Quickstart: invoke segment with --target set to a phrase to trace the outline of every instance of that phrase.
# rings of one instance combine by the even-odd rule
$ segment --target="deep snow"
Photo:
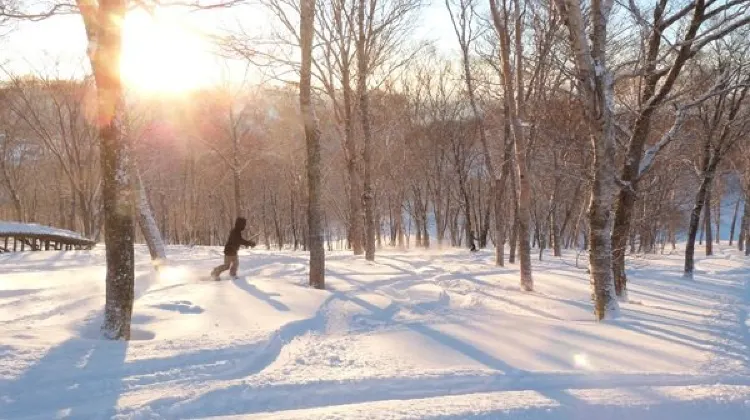
[[[104,250],[0,254],[0,418],[192,418],[219,417],[293,419],[413,418],[612,419],[750,419],[750,264],[734,250],[722,246],[718,256],[699,259],[694,282],[682,279],[680,253],[630,259],[630,302],[622,304],[621,318],[601,324],[593,321],[586,270],[577,266],[575,253],[534,263],[535,293],[520,292],[516,267],[495,268],[490,253],[469,254],[464,250],[381,252],[374,264],[344,253],[328,254],[326,292],[306,287],[306,253],[242,251],[239,280],[201,281],[221,259],[220,247],[169,247],[170,266],[155,276],[145,247],[138,247],[132,342],[106,342],[97,338],[104,298]]]

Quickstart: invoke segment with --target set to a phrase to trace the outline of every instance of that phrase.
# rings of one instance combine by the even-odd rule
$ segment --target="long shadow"
[[[31,416],[42,418],[55,418],[66,417],[94,419],[107,419],[117,414],[117,402],[124,389],[123,377],[116,373],[123,371],[128,346],[128,342],[120,341],[92,340],[74,337],[63,342],[49,351],[18,378],[0,385],[0,393],[6,397],[0,400],[0,412],[4,418]],[[95,328],[101,320],[99,316],[84,328],[91,329]],[[94,375],[98,380],[84,381],[80,380],[81,375]]]
[[[233,284],[244,291],[262,301],[268,304],[279,311],[289,311],[290,309],[288,306],[281,302],[273,299],[274,296],[281,296],[277,293],[267,293],[262,291],[255,286],[249,283],[248,282],[246,277],[242,277],[234,280],[232,280]]]
[[[0,299],[12,298],[17,297],[34,294],[45,289],[39,288],[34,289],[20,289],[4,290],[0,290]]]
[[[562,390],[572,388],[602,388],[622,386],[677,385],[696,385],[716,382],[717,377],[705,378],[689,375],[618,375],[537,373],[519,369],[471,344],[424,324],[412,324],[395,321],[400,305],[392,304],[383,309],[355,296],[334,290],[330,300],[350,301],[369,311],[375,319],[387,321],[410,329],[476,361],[501,374],[437,377],[411,379],[407,378],[382,378],[348,381],[320,381],[313,384],[270,385],[260,386],[236,385],[204,394],[196,399],[179,403],[173,398],[166,398],[150,404],[155,413],[168,409],[171,415],[208,416],[226,414],[247,414],[267,411],[311,408],[325,405],[348,404],[374,401],[407,399],[497,391],[532,389],[553,400],[566,412],[575,414],[578,408],[587,403]],[[271,363],[280,350],[280,343],[276,342],[270,355],[249,372],[244,370],[244,374],[260,372]],[[359,287],[355,290],[366,291],[372,284],[355,280],[343,275],[338,276],[344,281]],[[305,320],[303,330],[322,328],[317,324],[324,323],[324,315],[319,311],[315,321],[310,324]],[[741,385],[750,384],[748,378],[741,377],[736,379],[723,377],[721,383],[735,382]],[[301,325],[294,327],[281,336],[298,336]]]

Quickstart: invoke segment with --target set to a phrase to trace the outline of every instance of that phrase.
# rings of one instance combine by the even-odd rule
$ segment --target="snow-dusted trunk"
[[[375,258],[375,236],[374,213],[374,195],[372,181],[373,164],[372,159],[372,136],[370,124],[369,97],[367,85],[368,71],[368,58],[366,48],[365,26],[368,24],[365,20],[365,0],[358,0],[358,34],[356,50],[358,69],[358,75],[357,84],[359,100],[359,113],[364,143],[363,159],[364,167],[364,185],[362,199],[365,212],[365,259],[372,262]]]
[[[138,221],[148,247],[152,261],[157,269],[161,265],[166,261],[166,253],[163,240],[150,206],[140,172],[137,172],[136,184],[138,192],[137,205]]]
[[[126,0],[105,0],[98,4],[85,0],[79,0],[78,5],[84,21],[89,44],[89,56],[97,90],[97,119],[99,134],[103,184],[104,221],[107,271],[104,322],[101,329],[105,338],[117,340],[129,340],[134,294],[134,222],[133,217],[134,201],[131,169],[131,148],[128,138],[124,133],[123,114],[125,110],[122,84],[119,73],[122,41],[122,22],[126,12]]]
[[[312,70],[312,47],[314,32],[315,0],[301,0],[300,9],[301,66],[300,77],[300,107],[303,118],[307,150],[308,202],[308,245],[310,252],[309,285],[319,289],[325,289],[325,259],[322,196],[321,154],[320,135],[311,96],[312,92],[311,84]]]
[[[615,169],[615,142],[612,104],[613,92],[613,82],[611,74],[607,69],[605,51],[607,39],[607,28],[608,20],[613,4],[612,0],[592,0],[589,13],[591,33],[589,37],[584,23],[580,0],[556,0],[560,12],[569,31],[569,41],[574,54],[574,61],[579,82],[578,87],[583,95],[585,110],[589,126],[593,152],[591,196],[588,213],[589,221],[589,268],[595,303],[595,315],[598,320],[604,319],[618,310],[612,266],[612,206],[617,189]],[[587,37],[592,41],[590,46]]]

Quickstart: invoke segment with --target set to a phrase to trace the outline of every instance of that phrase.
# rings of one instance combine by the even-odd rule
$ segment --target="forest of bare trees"
[[[236,216],[244,216],[264,248],[311,251],[311,285],[324,288],[324,252],[345,250],[373,261],[381,248],[494,248],[496,265],[520,264],[520,288],[533,291],[533,259],[552,258],[571,248],[587,255],[597,320],[616,313],[618,299],[627,299],[626,257],[640,253],[685,252],[685,278],[693,276],[695,252],[712,253],[711,243],[726,239],[750,255],[750,112],[750,0],[661,0],[618,2],[610,0],[444,0],[443,11],[450,16],[453,49],[445,51],[416,36],[415,23],[425,5],[418,0],[263,0],[262,5],[276,20],[270,53],[258,54],[254,38],[241,33],[217,39],[234,60],[262,67],[273,83],[222,85],[168,97],[139,97],[126,91],[112,68],[118,61],[119,29],[109,27],[106,13],[125,14],[128,1],[81,2],[77,5],[88,33],[91,76],[82,80],[4,72],[0,100],[0,219],[40,223],[73,230],[105,242],[112,265],[107,282],[125,284],[112,302],[123,315],[132,304],[132,240],[139,242],[148,228],[168,244],[220,245]],[[113,338],[128,338],[112,318],[110,329]],[[7,9],[8,19],[31,17],[20,9]]]

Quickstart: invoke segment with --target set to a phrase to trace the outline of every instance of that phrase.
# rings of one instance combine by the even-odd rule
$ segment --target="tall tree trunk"
[[[694,267],[695,242],[700,223],[700,219],[703,208],[710,196],[710,191],[716,168],[720,159],[711,152],[711,140],[708,136],[704,141],[703,149],[702,168],[702,177],[700,186],[696,195],[688,229],[688,236],[685,253],[684,276],[693,279]],[[710,222],[708,231],[710,232]]]
[[[150,206],[143,181],[140,172],[136,170],[136,184],[138,192],[137,207],[138,217],[138,221],[140,228],[148,247],[151,258],[157,270],[160,266],[166,262],[167,257],[163,240]]]
[[[365,0],[358,0],[358,35],[356,52],[358,65],[358,76],[357,83],[359,99],[359,113],[364,142],[364,151],[363,155],[364,165],[364,182],[363,201],[365,213],[365,259],[372,262],[375,258],[374,194],[372,184],[372,139],[369,110],[369,99],[367,81],[369,72],[366,48],[365,25]]]
[[[750,204],[748,204],[748,198],[750,195],[746,195],[746,197],[743,206],[743,214],[741,218],[738,241],[737,246],[739,251],[743,251],[745,248],[745,243],[748,242],[747,234],[750,221]]]
[[[743,252],[743,247],[746,255],[750,252],[750,193],[746,193],[745,196],[744,208],[740,232],[740,238],[738,241],[738,249]]]
[[[312,70],[312,46],[314,34],[314,20],[316,4],[315,0],[301,0],[300,9],[300,37],[301,59],[300,82],[300,107],[303,118],[307,150],[308,204],[308,245],[310,252],[309,285],[318,289],[325,289],[325,258],[322,203],[321,151],[320,140],[320,132],[317,125],[317,121],[311,98],[312,90],[311,86]]]
[[[504,187],[502,184],[502,180],[498,179],[494,181],[495,185],[494,200],[493,204],[494,208],[494,220],[495,224],[494,228],[495,262],[497,266],[504,266],[505,255],[504,251],[504,247],[506,239],[503,217],[503,193]]]
[[[595,301],[595,314],[597,319],[601,320],[618,311],[617,299],[612,268],[612,214],[614,197],[616,193],[614,117],[612,108],[613,86],[613,78],[606,65],[607,25],[613,2],[606,0],[592,0],[590,7],[590,33],[588,37],[579,0],[557,0],[556,4],[569,31],[569,40],[573,53],[578,81],[578,87],[583,94],[586,116],[588,120],[593,152],[591,199],[589,209],[589,237],[590,241],[589,268]]]
[[[688,230],[688,234],[685,253],[685,258],[684,273],[685,277],[692,278],[694,270],[694,263],[695,243],[700,224],[701,215],[708,191],[709,177],[704,177],[701,182],[698,192],[696,194],[693,210],[691,212],[690,220]]]
[[[344,122],[345,148],[347,160],[347,166],[349,193],[349,209],[348,218],[349,230],[348,234],[349,238],[349,243],[355,256],[364,254],[362,214],[363,213],[362,202],[362,183],[360,178],[359,157],[354,134],[354,118],[352,110],[353,105],[351,83],[351,77],[348,64],[342,67],[342,77],[344,108]]]
[[[242,210],[241,180],[241,176],[239,168],[239,156],[236,154],[239,152],[235,152],[233,159],[232,175],[233,179],[234,195],[234,205],[235,217],[243,217]]]
[[[721,231],[720,227],[721,223],[721,200],[723,195],[720,182],[715,186],[715,190],[712,196],[716,198],[712,201],[715,201],[715,227],[716,229],[714,238],[716,244],[720,244],[720,237]]]
[[[531,188],[526,157],[527,151],[527,137],[524,132],[522,120],[524,117],[523,92],[514,90],[513,80],[514,72],[512,71],[509,33],[504,20],[501,15],[496,0],[490,0],[494,25],[499,35],[501,60],[505,101],[508,111],[507,117],[510,121],[511,130],[514,147],[515,165],[515,171],[517,178],[518,225],[520,264],[520,286],[524,291],[533,291],[533,282],[531,260],[530,229],[531,207]],[[516,49],[520,49],[520,39],[521,23],[518,16],[520,5],[516,2],[514,7],[516,26]],[[518,89],[523,85],[519,80],[524,76],[516,71],[515,77],[518,78]],[[519,64],[522,57],[518,56],[515,58]]]
[[[101,331],[106,338],[116,340],[129,340],[131,333],[131,320],[134,297],[134,222],[133,218],[134,202],[131,161],[131,147],[123,129],[125,107],[120,72],[122,37],[122,24],[127,9],[125,0],[102,0],[97,4],[89,0],[78,0],[78,6],[84,20],[89,46],[89,56],[97,90],[97,118],[99,134],[102,171],[106,259],[106,290],[104,320]]]
[[[712,197],[712,186],[710,183],[707,187],[705,201],[703,211],[704,209],[704,230],[706,237],[705,256],[713,256],[713,234],[712,230],[713,228],[711,219]]]
[[[739,206],[741,202],[741,196],[737,198],[734,208],[731,225],[730,226],[729,242],[729,246],[733,246],[733,241],[735,234],[736,224],[739,210]]]

